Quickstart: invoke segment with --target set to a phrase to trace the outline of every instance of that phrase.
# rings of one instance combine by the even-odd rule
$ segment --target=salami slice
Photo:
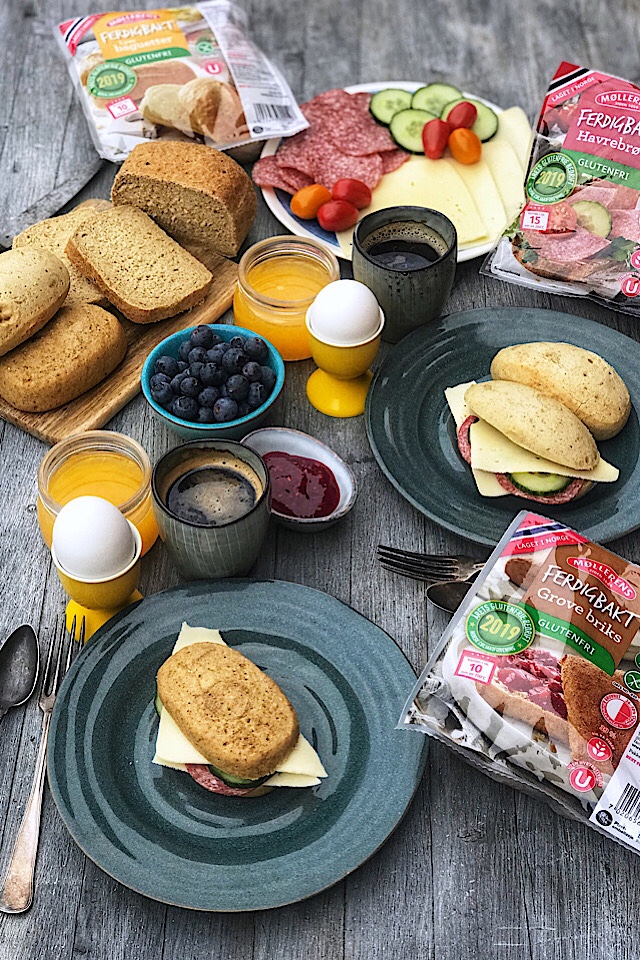
[[[612,224],[610,235],[613,238],[619,236],[637,243],[640,242],[640,210],[634,209],[619,209],[621,210],[610,209]]]
[[[532,501],[545,504],[561,504],[569,502],[577,497],[582,491],[585,484],[589,484],[590,482],[577,477],[566,487],[562,490],[556,493],[545,495],[534,495],[521,490],[514,484],[506,474],[497,473],[496,477],[501,486],[510,494]]]
[[[380,154],[382,165],[383,174],[392,172],[400,167],[405,162],[409,159],[410,155],[408,152],[400,148],[383,152]]]
[[[301,189],[312,184],[314,181],[310,176],[294,167],[286,166],[280,166],[279,171],[282,178],[290,187],[290,191],[296,192]]]
[[[198,784],[211,792],[228,796],[247,796],[256,788],[235,788],[228,785],[222,780],[211,773],[207,765],[203,764],[186,764],[186,770],[189,774]]]
[[[469,436],[470,427],[480,419],[474,415],[470,415],[461,423],[457,431],[457,439],[458,445],[461,455],[466,462],[471,466],[471,448]]]
[[[292,195],[295,191],[287,181],[281,172],[275,155],[261,158],[254,165],[252,172],[252,177],[255,184],[261,187],[272,187],[281,189]]]
[[[330,189],[337,180],[343,178],[353,178],[363,182],[373,190],[382,177],[382,162],[378,153],[362,157],[348,156],[328,142],[324,147],[321,155],[317,157],[315,168],[316,172],[315,180]]]
[[[609,241],[586,230],[578,225],[573,232],[563,235],[547,235],[534,231],[524,231],[525,238],[531,247],[543,258],[566,263],[587,258],[601,251],[609,245]]]

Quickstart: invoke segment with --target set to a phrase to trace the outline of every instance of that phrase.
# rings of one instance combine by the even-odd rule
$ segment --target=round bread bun
[[[624,382],[612,366],[597,354],[569,343],[533,342],[507,347],[498,352],[491,363],[491,375],[494,380],[514,381],[532,387],[564,404],[586,425],[596,440],[603,440],[614,436],[625,426],[631,407],[629,393]]]
[[[580,470],[591,470],[596,466],[600,458],[594,439],[583,423],[565,406],[556,399],[549,397],[526,385],[505,380],[496,380],[474,384],[465,391],[465,400],[473,413],[493,426],[508,438],[528,451],[571,469]]]

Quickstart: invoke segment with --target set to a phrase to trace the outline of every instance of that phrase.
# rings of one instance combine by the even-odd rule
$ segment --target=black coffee
[[[414,270],[426,267],[440,259],[446,253],[448,248],[445,240],[437,233],[426,225],[410,221],[400,221],[385,225],[372,232],[365,240],[364,245],[367,254],[383,267],[398,270]]]
[[[181,519],[189,523],[212,526],[218,526],[229,523],[247,514],[255,504],[258,494],[248,478],[228,467],[210,466],[201,466],[190,470],[174,481],[167,493],[166,502],[169,511]]]

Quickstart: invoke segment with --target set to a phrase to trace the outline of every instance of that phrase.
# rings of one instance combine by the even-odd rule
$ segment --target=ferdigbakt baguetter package
[[[141,11],[100,13],[63,22],[56,29],[73,82],[80,96],[96,148],[103,158],[121,162],[142,139],[193,139],[223,149],[269,138],[294,134],[308,125],[282,75],[248,38],[246,13],[228,0],[209,0],[189,6]]]
[[[482,273],[544,291],[587,297],[624,312],[640,315],[640,87],[623,79],[563,62],[550,83],[537,123],[525,185],[525,207],[482,267]]]
[[[426,733],[456,749],[487,774],[548,801],[565,814],[584,821],[640,853],[640,569],[561,523],[524,510],[515,518],[450,623],[406,703],[399,725]]]

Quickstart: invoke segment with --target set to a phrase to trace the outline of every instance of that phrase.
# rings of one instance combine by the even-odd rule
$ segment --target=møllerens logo
[[[572,557],[567,558],[567,563],[573,567],[595,577],[599,580],[609,589],[613,592],[623,597],[627,600],[634,600],[637,596],[636,591],[632,585],[622,577],[612,568],[606,564],[586,557]]]
[[[594,101],[601,106],[618,107],[634,111],[640,111],[640,94],[633,91],[625,90],[619,90],[604,92],[597,94]]]

